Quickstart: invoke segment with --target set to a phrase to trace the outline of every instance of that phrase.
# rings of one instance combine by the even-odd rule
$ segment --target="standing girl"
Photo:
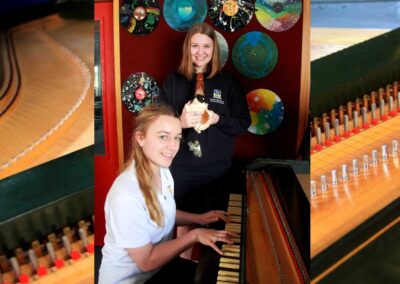
[[[163,85],[159,100],[172,106],[180,115],[180,119],[183,130],[183,142],[181,148],[171,166],[171,170],[175,183],[175,197],[178,209],[194,212],[202,212],[216,206],[214,201],[219,198],[218,193],[220,189],[220,180],[230,169],[235,137],[245,132],[249,126],[251,121],[248,107],[245,96],[237,81],[225,72],[221,71],[217,38],[214,30],[206,22],[193,26],[187,33],[183,45],[183,54],[178,71],[169,75]],[[207,104],[208,110],[206,114],[190,106],[196,96],[195,102],[200,101]],[[204,118],[210,119],[205,123]],[[204,128],[198,126],[207,125]]]

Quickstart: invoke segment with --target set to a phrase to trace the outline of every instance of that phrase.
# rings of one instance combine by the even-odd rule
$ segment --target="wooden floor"
[[[386,29],[363,29],[341,28],[311,28],[311,61],[315,60],[324,56],[334,53],[343,49],[362,42],[369,39],[380,35],[390,30]]]
[[[15,50],[15,57],[20,73],[20,85],[16,99],[6,113],[0,116],[0,179],[34,166],[59,157],[92,144],[94,139],[93,124],[93,21],[64,20],[54,15],[49,17],[19,26],[10,31]]]

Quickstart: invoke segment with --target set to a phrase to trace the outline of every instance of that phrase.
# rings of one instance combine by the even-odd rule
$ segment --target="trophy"
[[[187,112],[195,112],[201,114],[201,118],[199,122],[194,126],[194,130],[199,134],[210,126],[213,116],[213,112],[208,110],[208,105],[205,101],[204,96],[204,73],[197,71],[196,74],[196,78],[195,97],[191,103],[185,106]],[[192,151],[195,156],[199,158],[202,156],[201,146],[198,140],[193,141],[188,141],[189,150]]]
[[[205,101],[204,96],[204,77],[203,73],[199,72],[196,75],[196,80],[195,97],[190,105],[186,105],[186,112],[192,112],[201,113],[201,118],[199,122],[194,126],[195,131],[198,133],[206,129],[210,126],[212,120],[213,112],[208,110],[208,105]]]

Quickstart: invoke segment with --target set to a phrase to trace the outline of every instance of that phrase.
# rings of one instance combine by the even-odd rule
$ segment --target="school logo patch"
[[[218,103],[220,104],[224,104],[224,101],[222,99],[222,94],[221,90],[215,89],[213,90],[213,94],[211,98],[210,97],[210,102]]]
[[[213,97],[214,99],[218,99],[220,100],[222,96],[221,95],[221,91],[217,89],[214,89],[213,93]]]

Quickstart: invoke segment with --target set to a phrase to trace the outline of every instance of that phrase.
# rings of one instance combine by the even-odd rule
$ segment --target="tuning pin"
[[[57,259],[53,244],[51,242],[47,242],[46,245],[47,252],[52,264],[55,265],[55,263]]]
[[[355,133],[359,133],[360,131],[360,129],[358,125],[358,113],[357,111],[353,111],[353,127],[352,132]]]
[[[393,157],[397,157],[398,155],[398,141],[396,140],[392,140],[392,155]]]
[[[317,127],[317,133],[316,137],[317,143],[321,145],[322,144],[321,131],[320,127]]]
[[[368,120],[367,109],[366,107],[362,107],[361,109],[362,117],[362,128],[364,129],[368,129],[370,126]]]
[[[32,249],[31,248],[28,252],[28,255],[33,267],[36,272],[36,274],[40,277],[41,277],[47,274],[47,268],[40,264],[38,260],[36,252]]]
[[[334,136],[335,134],[334,138],[335,142],[340,142],[341,139],[340,134],[339,120],[337,119],[335,119],[334,122]]]
[[[21,274],[20,267],[19,263],[16,257],[11,257],[10,260],[11,265],[14,272],[17,278],[19,278]]]
[[[80,238],[82,242],[84,248],[87,248],[85,247],[89,244],[87,236],[86,230],[82,228],[81,227],[78,231]]]
[[[28,252],[28,256],[34,270],[39,277],[43,276],[47,274],[47,269],[39,263],[37,256],[34,250],[33,249],[29,249]]]
[[[390,96],[388,101],[388,105],[389,115],[393,117],[394,116],[396,116],[397,112],[397,111],[394,107],[394,103],[393,98],[394,97]]]
[[[343,136],[348,138],[349,136],[350,138],[351,134],[349,130],[349,117],[348,115],[344,115],[344,131]]]
[[[68,237],[64,235],[63,237],[62,235],[62,240],[64,248],[68,256],[70,256],[71,252],[71,246],[70,241]]]
[[[11,265],[16,276],[18,280],[21,284],[29,283],[29,277],[27,274],[23,273],[21,273],[21,271],[19,263],[16,257],[11,257],[10,260]]]
[[[316,149],[314,150],[318,150],[318,151],[322,149],[322,142],[321,131],[320,127],[317,127],[316,137],[316,141],[317,143],[314,148]]]
[[[378,154],[377,150],[373,149],[375,150],[372,150],[371,161],[372,166],[375,167],[378,165]]]
[[[352,162],[352,171],[354,176],[358,175],[359,171],[358,166],[358,161],[357,159],[353,159]]]
[[[88,228],[90,224],[84,220],[82,220],[79,225],[80,227],[79,232],[80,238],[82,241],[83,247],[83,251],[85,251],[90,254],[94,253],[95,251],[94,244],[89,241],[88,236]],[[82,228],[82,233],[81,231]]]
[[[326,177],[325,175],[321,175],[321,190],[323,193],[327,191],[328,186],[327,185]]]
[[[72,260],[76,260],[80,258],[80,253],[77,251],[72,249],[71,244],[68,237],[67,236],[63,236],[62,239],[64,245],[65,251],[66,249],[67,254]]]
[[[347,132],[349,131],[349,127],[348,122],[349,124],[349,117],[348,115],[344,115],[344,131]]]
[[[382,121],[386,121],[388,118],[386,114],[385,113],[385,103],[383,99],[381,100],[380,101],[379,109],[380,111],[380,120]]]
[[[328,146],[332,145],[332,142],[330,138],[330,126],[329,122],[326,122],[324,126],[325,138],[325,145]]]
[[[378,124],[378,120],[376,116],[376,105],[377,104],[373,103],[371,105],[371,122],[373,125],[377,125]]]
[[[343,181],[346,181],[344,182],[348,181],[348,173],[347,166],[348,165],[344,164],[342,166],[342,177]]]
[[[62,259],[57,258],[55,251],[55,249],[53,243],[49,242],[46,244],[47,251],[51,261],[56,268],[62,268],[64,265],[64,260]]]
[[[316,195],[316,182],[313,180],[311,180],[310,183],[310,193],[311,197],[315,197]]]
[[[36,255],[34,251],[32,250],[34,249],[29,249],[28,251],[28,255],[30,262],[32,265],[35,271],[37,271],[38,267],[39,267],[39,263]]]
[[[331,171],[332,183],[332,185],[337,185],[338,183],[337,171],[335,169]]]
[[[367,154],[364,154],[363,157],[363,170],[366,171],[369,169],[369,158]]]
[[[382,145],[381,149],[382,157],[382,161],[387,161],[388,159],[387,149],[387,145],[385,144],[383,145]]]

